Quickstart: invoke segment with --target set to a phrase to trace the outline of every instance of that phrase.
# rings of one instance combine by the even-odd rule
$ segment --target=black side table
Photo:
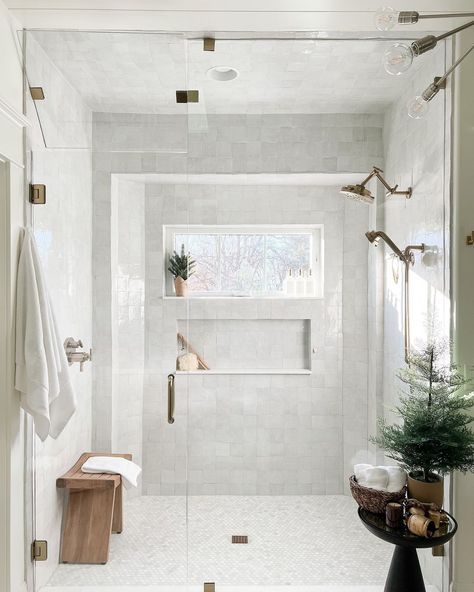
[[[385,515],[372,513],[359,507],[358,514],[363,524],[372,534],[385,541],[395,545],[394,551],[384,590],[384,592],[426,592],[416,549],[421,548],[430,548],[443,545],[450,541],[456,532],[458,526],[456,521],[451,515],[446,513],[449,519],[448,523],[442,526],[437,530],[432,538],[420,537],[410,533],[405,526],[395,529],[385,526]]]

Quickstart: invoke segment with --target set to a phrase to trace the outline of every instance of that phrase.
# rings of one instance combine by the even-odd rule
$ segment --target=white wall
[[[346,201],[332,188],[325,191],[310,187],[212,187],[150,186],[147,196],[146,231],[146,256],[154,258],[147,270],[147,355],[143,426],[144,482],[148,493],[181,493],[184,476],[183,449],[176,435],[174,448],[167,440],[169,433],[163,417],[165,376],[175,365],[174,337],[177,319],[187,317],[181,303],[161,300],[161,223],[202,223],[279,223],[326,222],[327,260],[326,298],[325,302],[275,303],[270,318],[313,318],[315,353],[313,377],[239,377],[230,381],[224,377],[197,377],[191,391],[200,389],[203,397],[214,396],[216,391],[231,392],[239,381],[247,387],[252,381],[270,406],[274,390],[280,393],[281,410],[286,409],[285,391],[299,389],[303,398],[300,406],[302,422],[314,417],[314,425],[307,427],[307,440],[300,443],[300,480],[281,482],[284,464],[290,462],[285,454],[273,461],[280,482],[273,483],[273,492],[340,492],[354,459],[366,454],[368,431],[367,380],[367,245],[364,236],[369,208]],[[130,208],[139,207],[136,188],[132,188],[119,210],[110,195],[121,194],[121,182],[114,188],[114,173],[207,173],[278,173],[358,171],[362,174],[374,164],[381,164],[381,116],[375,115],[326,114],[283,116],[223,115],[206,117],[204,130],[194,125],[191,117],[189,141],[183,134],[182,117],[154,116],[154,148],[166,150],[159,154],[125,154],[98,152],[94,154],[94,302],[95,361],[94,368],[94,447],[109,449],[121,442],[137,448],[142,433],[136,432],[136,444],[114,430],[115,399],[120,399],[120,348],[114,347],[114,316],[109,312],[116,296],[114,270],[121,265],[113,246],[122,242],[113,237],[119,216],[130,217]],[[125,115],[94,114],[93,143],[101,150],[124,149],[122,127],[126,125],[127,139],[133,143],[133,117]],[[196,320],[202,317],[258,319],[269,311],[250,302],[208,304],[193,302],[189,309]],[[194,484],[196,491],[224,491],[224,482],[198,468],[192,475],[201,475]],[[272,491],[272,485],[261,467],[259,492]],[[188,144],[188,155],[165,153]],[[177,435],[185,428],[182,420],[172,428]],[[347,340],[343,342],[342,320],[346,320]],[[153,187],[162,192],[153,203]],[[134,312],[127,304],[119,315]],[[284,411],[272,420],[284,422]],[[136,136],[140,142],[142,129],[139,124]],[[214,457],[206,459],[206,466],[216,462]],[[169,120],[177,122],[175,135]],[[313,462],[307,452],[316,449]],[[158,442],[163,453],[156,454]],[[130,240],[128,230],[122,240]],[[256,475],[249,469],[249,480]],[[247,492],[254,490],[250,481]]]
[[[474,368],[474,332],[473,267],[474,247],[466,245],[466,238],[474,229],[474,201],[472,197],[472,189],[474,182],[473,154],[474,154],[474,57],[471,53],[456,73],[454,90],[455,102],[453,141],[453,201],[454,205],[453,220],[453,301],[452,305],[453,317],[453,330],[456,348],[456,360],[465,367],[467,375],[472,377]],[[474,474],[464,475],[457,473],[454,478],[454,511],[460,522],[460,529],[454,540],[453,577],[453,592],[470,592],[474,587],[474,572],[472,558],[472,531],[474,527],[474,510],[472,502],[474,489]],[[459,57],[474,44],[474,31],[470,30],[460,36],[459,42],[456,46],[456,57]]]
[[[32,221],[51,297],[63,341],[68,337],[82,340],[86,351],[92,344],[92,238],[91,151],[55,149],[56,146],[68,146],[71,142],[71,128],[77,132],[73,137],[85,138],[90,146],[91,114],[75,90],[69,85],[32,38],[27,39],[27,70],[31,83],[43,86],[46,98],[39,107],[40,119],[46,141],[54,147],[45,149],[33,103],[28,100],[28,114],[35,125],[29,137],[32,164],[31,168],[32,182],[46,184],[47,198],[46,205],[33,206]],[[77,411],[57,439],[47,438],[45,442],[36,439],[36,537],[48,540],[49,550],[48,561],[36,563],[37,588],[46,584],[58,562],[64,491],[56,489],[56,479],[73,465],[82,452],[89,451],[91,446],[91,395],[92,373],[91,364],[87,363],[81,373],[77,364],[70,368],[70,372],[78,403]],[[66,117],[69,125],[64,127],[60,112]]]
[[[364,235],[368,222],[368,207],[345,199],[335,187],[290,186],[267,186],[147,185],[146,230],[146,364],[143,435],[144,460],[143,493],[158,495],[183,495],[186,489],[186,445],[189,452],[187,462],[189,479],[188,490],[191,495],[220,494],[238,495],[305,494],[342,494],[355,457],[367,460],[367,244]],[[324,224],[324,297],[320,299],[264,300],[258,299],[163,299],[163,224],[179,224],[187,220],[191,224]],[[205,358],[208,340],[222,323],[235,323],[235,330],[242,324],[239,346],[232,351],[231,336],[225,333],[216,336],[230,348],[227,367],[243,367],[242,348],[247,348],[246,368],[259,368],[259,362],[250,361],[251,356],[268,357],[269,353],[262,350],[269,321],[280,330],[280,339],[288,329],[284,322],[308,320],[308,344],[312,375],[236,375],[180,376],[176,377],[176,423],[167,425],[166,375],[176,367],[177,346],[176,333],[179,327]],[[306,360],[282,360],[279,369],[305,367]],[[272,343],[272,362],[281,358],[284,350],[276,338]],[[245,320],[260,336],[257,350],[251,335],[245,334]],[[299,350],[295,343],[293,353],[289,345],[287,355],[294,357]],[[289,344],[293,336],[285,334]]]
[[[414,349],[421,348],[432,339],[446,339],[450,333],[450,235],[449,154],[450,137],[448,126],[450,112],[448,96],[443,92],[431,102],[427,119],[411,120],[407,114],[406,104],[409,99],[422,91],[434,77],[445,70],[445,48],[441,45],[435,52],[426,57],[423,71],[386,113],[384,131],[385,175],[389,182],[399,183],[400,190],[412,185],[414,193],[409,201],[399,197],[387,198],[380,207],[381,224],[387,233],[402,250],[408,245],[424,243],[437,249],[438,257],[435,266],[427,266],[423,257],[418,254],[414,266],[410,270],[410,294],[411,344]],[[383,390],[384,414],[393,420],[392,408],[398,403],[401,385],[396,377],[397,369],[404,367],[403,312],[403,270],[398,262],[391,257],[389,248],[382,248],[379,257],[384,258],[384,305]],[[420,555],[427,579],[441,590],[443,585],[443,559],[422,551]],[[398,283],[393,280],[393,264],[400,274]],[[446,499],[449,492],[447,484]]]

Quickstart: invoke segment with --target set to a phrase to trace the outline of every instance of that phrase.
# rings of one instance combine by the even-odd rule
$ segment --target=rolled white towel
[[[372,467],[368,468],[361,472],[361,480],[357,481],[362,485],[373,489],[382,490],[386,490],[388,485],[389,478],[389,474],[384,468],[380,467]]]
[[[361,478],[365,478],[365,473],[366,469],[374,468],[373,467],[373,465],[369,464],[361,463],[359,464],[355,464],[354,467],[354,472],[357,482],[361,482],[360,481]]]
[[[385,466],[384,468],[387,470],[389,477],[387,488],[388,492],[396,492],[401,490],[406,484],[407,478],[407,473],[402,467],[394,465],[396,466]]]

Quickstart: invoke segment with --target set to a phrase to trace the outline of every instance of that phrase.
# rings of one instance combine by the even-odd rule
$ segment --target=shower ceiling
[[[184,38],[159,34],[36,31],[31,33],[68,80],[79,92],[92,110],[105,112],[144,113],[184,113],[188,107],[175,103],[175,90],[184,88],[199,89],[200,105],[194,108],[197,112],[218,113],[368,113],[381,112],[402,93],[404,88],[399,79],[386,75],[381,63],[383,53],[394,41],[294,40],[218,40],[215,52],[203,51],[202,40],[191,40],[186,43]],[[225,64],[240,72],[237,79],[223,83],[206,77],[208,69]],[[418,66],[405,79],[405,84],[420,75]],[[421,84],[432,82],[425,70]],[[41,85],[41,81],[29,79],[32,86]]]

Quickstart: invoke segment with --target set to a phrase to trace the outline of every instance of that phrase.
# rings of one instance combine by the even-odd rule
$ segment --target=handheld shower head
[[[368,240],[376,246],[377,246],[380,240],[383,240],[397,256],[402,262],[406,263],[407,261],[406,256],[390,238],[387,234],[381,231],[369,231],[365,233]]]
[[[369,231],[365,233],[365,234],[369,242],[377,244],[380,239],[379,233],[378,233],[375,231]]]

